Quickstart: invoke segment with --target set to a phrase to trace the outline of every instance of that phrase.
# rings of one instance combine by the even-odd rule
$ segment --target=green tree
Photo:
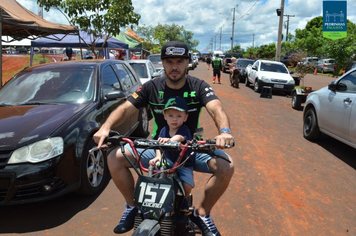
[[[143,44],[146,50],[148,50],[154,53],[159,53],[162,45],[168,41],[177,40],[185,42],[191,50],[194,50],[199,43],[198,41],[193,39],[193,32],[185,30],[183,26],[180,26],[175,24],[169,25],[165,24],[165,25],[159,24],[155,27],[149,26],[139,26],[137,30],[138,34],[146,41]]]
[[[140,17],[140,15],[134,12],[134,8],[131,0],[37,0],[40,6],[43,6],[47,11],[52,7],[64,11],[71,24],[79,27],[80,29],[92,34],[94,37],[92,41],[94,43],[98,37],[102,37],[106,40],[113,35],[117,35],[120,33],[120,29],[131,24],[138,24]]]
[[[275,56],[275,52],[276,48],[274,43],[270,43],[272,44],[264,45],[260,46],[257,50],[257,57],[263,59],[273,59]]]

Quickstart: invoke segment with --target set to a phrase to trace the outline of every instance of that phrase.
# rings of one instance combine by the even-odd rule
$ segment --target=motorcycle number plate
[[[148,214],[152,218],[158,219],[162,214],[173,211],[174,207],[175,193],[173,180],[170,178],[153,178],[145,176],[140,176],[136,184],[135,191],[135,200],[136,204],[147,217]]]

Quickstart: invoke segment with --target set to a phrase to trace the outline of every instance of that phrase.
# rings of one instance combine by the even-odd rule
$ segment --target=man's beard
[[[166,74],[166,78],[173,84],[179,84],[184,78],[185,80],[186,75],[186,71],[185,73],[183,73],[180,77],[175,79],[171,79],[171,78],[170,76]]]

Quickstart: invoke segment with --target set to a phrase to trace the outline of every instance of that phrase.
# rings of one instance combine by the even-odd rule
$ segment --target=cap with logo
[[[179,97],[174,97],[176,98],[170,98],[165,105],[163,111],[165,111],[169,109],[174,109],[179,111],[183,111],[187,112],[188,110],[188,108],[186,102],[183,98]]]
[[[170,41],[163,45],[161,51],[161,59],[168,58],[185,58],[190,59],[188,46],[184,43],[179,41]]]

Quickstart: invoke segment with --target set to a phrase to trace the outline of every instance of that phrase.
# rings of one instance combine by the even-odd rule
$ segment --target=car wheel
[[[309,108],[305,111],[303,119],[303,134],[304,138],[305,138],[312,141],[312,140],[316,140],[320,135],[320,131],[318,125],[316,113],[314,109],[315,108]]]
[[[131,134],[136,137],[141,137],[145,138],[148,136],[149,132],[149,125],[148,112],[146,108],[142,108],[139,115],[139,124],[135,131]]]
[[[298,94],[294,91],[292,94],[292,98],[291,103],[293,109],[300,110],[301,108],[302,101],[302,97],[297,95]]]
[[[108,184],[111,177],[108,169],[107,164],[106,156],[101,149],[90,153],[88,151],[97,146],[91,139],[87,144],[82,155],[81,166],[81,183],[80,188],[78,192],[85,195],[93,195],[101,192]]]
[[[258,80],[256,79],[254,83],[254,91],[258,93],[259,91],[260,93],[260,86]]]
[[[245,81],[245,86],[248,87],[250,86],[250,83],[247,77]]]

